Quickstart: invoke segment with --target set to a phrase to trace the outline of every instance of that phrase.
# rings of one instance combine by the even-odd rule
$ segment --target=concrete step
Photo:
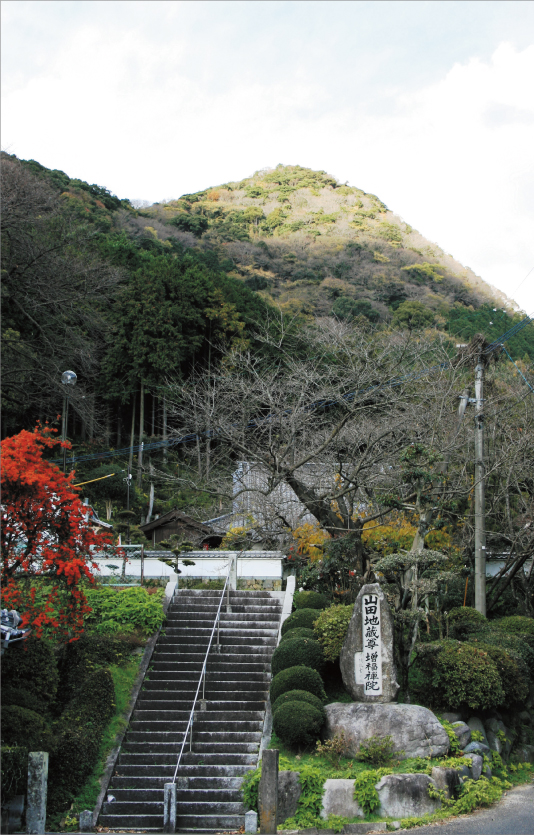
[[[207,711],[213,710],[222,712],[233,711],[239,714],[243,711],[259,711],[263,712],[265,709],[265,699],[254,699],[246,700],[242,698],[241,694],[236,694],[237,698],[230,700],[220,698],[220,692],[217,698],[209,699],[207,705]],[[148,709],[168,711],[176,710],[177,700],[169,691],[152,691],[149,698],[141,698],[137,703],[139,709]],[[154,692],[160,692],[161,698],[154,700]],[[191,710],[192,702],[189,706],[189,711]]]
[[[245,743],[260,743],[262,731],[248,731],[235,729],[223,730],[211,730],[201,729],[195,721],[193,732],[193,738],[196,750],[199,743],[213,743],[215,751],[217,745],[222,744],[241,745]],[[124,744],[127,751],[134,750],[133,746],[139,744],[156,746],[161,743],[182,743],[185,727],[181,730],[156,731],[151,729],[129,729]]]
[[[239,733],[257,733],[262,731],[263,723],[259,721],[253,722],[249,722],[238,720],[229,720],[223,723],[219,720],[211,721],[196,718],[194,724],[195,729],[199,731],[208,732]],[[188,720],[184,719],[183,721],[177,722],[171,721],[171,722],[144,720],[133,720],[130,724],[128,731],[128,738],[131,733],[176,733],[185,732]]]
[[[270,675],[265,671],[219,670],[213,670],[209,661],[206,671],[206,681],[233,681],[237,684],[238,682],[263,683],[270,680]],[[163,679],[173,680],[192,681],[198,684],[201,670],[193,671],[184,670],[152,669],[147,674],[145,680],[153,681]]]
[[[155,709],[147,710],[136,709],[134,712],[132,722],[143,721],[153,722],[157,723],[162,722],[166,724],[174,722],[183,722],[187,723],[190,714],[190,710],[166,710],[164,711]],[[218,723],[233,722],[235,714],[231,711],[217,710],[211,710],[209,703],[206,712],[199,711],[200,715],[196,721],[203,723],[213,722]],[[239,713],[239,719],[235,721],[250,723],[257,723],[262,727],[264,718],[262,711],[244,711]]]
[[[261,733],[256,740],[248,741],[242,741],[238,738],[234,741],[224,738],[219,740],[213,739],[212,734],[193,731],[193,752],[200,757],[203,753],[211,755],[228,753],[229,757],[240,754],[252,754],[257,753],[261,737]],[[177,757],[181,750],[184,735],[176,735],[177,739],[153,740],[148,734],[146,739],[139,741],[128,739],[123,743],[122,750],[125,755],[145,754],[167,756],[171,760],[173,756]],[[232,737],[228,733],[227,737]]]
[[[242,798],[240,784],[233,788],[224,783],[223,786],[203,789],[184,789],[179,786],[177,790],[179,804],[190,803],[236,803],[242,806]],[[145,787],[139,788],[121,788],[115,785],[111,793],[115,798],[116,803],[138,803],[142,802],[163,804],[164,790],[164,782],[160,786],[152,788]],[[113,803],[107,803],[106,811],[114,812]]]
[[[180,774],[182,771],[182,764],[187,765],[250,765],[255,766],[257,762],[257,745],[255,752],[213,753],[196,751],[190,752],[185,749],[180,766]],[[163,753],[144,753],[121,751],[120,758],[120,765],[172,765],[176,768],[177,757],[180,749],[180,745],[175,745],[173,750]]]
[[[182,761],[179,768],[178,777],[206,779],[218,779],[241,778],[255,767],[255,763],[203,763],[190,763]],[[162,780],[164,784],[172,780],[175,772],[176,762],[155,764],[139,763],[130,763],[126,761],[118,764],[113,781],[119,779],[130,780],[137,779],[141,780],[154,779]]]
[[[184,776],[180,767],[178,776],[180,789],[180,793],[192,791],[205,790],[228,793],[238,793],[241,798],[241,787],[244,776],[226,776],[222,774],[207,777],[197,776]],[[151,777],[144,774],[140,775],[129,775],[113,778],[111,785],[113,789],[111,793],[114,794],[118,791],[126,791],[134,793],[136,797],[142,792],[154,790],[158,792],[163,792],[165,783],[171,780],[173,776],[157,776]],[[186,781],[187,789],[181,787]],[[231,768],[240,768],[236,765]]]

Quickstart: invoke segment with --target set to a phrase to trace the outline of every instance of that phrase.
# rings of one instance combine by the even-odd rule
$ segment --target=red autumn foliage
[[[45,630],[58,638],[74,640],[83,632],[83,615],[90,610],[81,583],[83,579],[94,582],[93,570],[98,567],[91,561],[90,545],[100,550],[110,545],[109,534],[93,532],[86,522],[86,510],[72,484],[74,473],[65,476],[53,462],[43,459],[46,451],[63,444],[53,436],[56,430],[49,427],[37,426],[33,432],[24,431],[1,442],[2,463],[1,552],[2,607],[18,610],[23,618],[23,627],[31,627],[39,638]]]

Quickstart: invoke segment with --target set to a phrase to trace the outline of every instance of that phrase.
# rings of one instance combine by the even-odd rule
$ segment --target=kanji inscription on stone
[[[377,594],[365,594],[362,601],[362,618],[363,652],[358,654],[360,658],[355,658],[355,667],[356,679],[362,681],[365,695],[382,695],[382,642],[381,633],[380,600]]]

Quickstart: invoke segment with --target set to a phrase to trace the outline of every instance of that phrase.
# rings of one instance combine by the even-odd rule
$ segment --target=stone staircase
[[[240,788],[243,776],[257,765],[270,677],[270,660],[276,644],[282,603],[268,592],[230,591],[230,606],[227,612],[226,595],[221,608],[220,653],[212,644],[207,667],[204,711],[197,700],[191,753],[188,738],[177,776],[177,830],[204,832],[239,829],[245,823]],[[98,825],[112,829],[162,831],[164,784],[172,781],[220,598],[221,591],[179,590],[169,608],[166,626],[158,641],[124,741],[108,792],[116,799],[103,805]]]

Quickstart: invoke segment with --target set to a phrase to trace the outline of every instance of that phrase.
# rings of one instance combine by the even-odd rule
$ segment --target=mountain
[[[231,274],[287,312],[321,316],[333,313],[342,317],[362,315],[372,322],[403,324],[402,310],[424,308],[427,324],[444,325],[449,319],[456,320],[467,310],[475,311],[485,304],[512,312],[513,303],[390,211],[379,198],[360,189],[339,183],[326,173],[296,166],[279,165],[274,170],[265,169],[242,181],[227,183],[144,209],[140,214],[155,221],[163,240],[172,228],[196,236],[200,246],[218,248],[232,261]]]

